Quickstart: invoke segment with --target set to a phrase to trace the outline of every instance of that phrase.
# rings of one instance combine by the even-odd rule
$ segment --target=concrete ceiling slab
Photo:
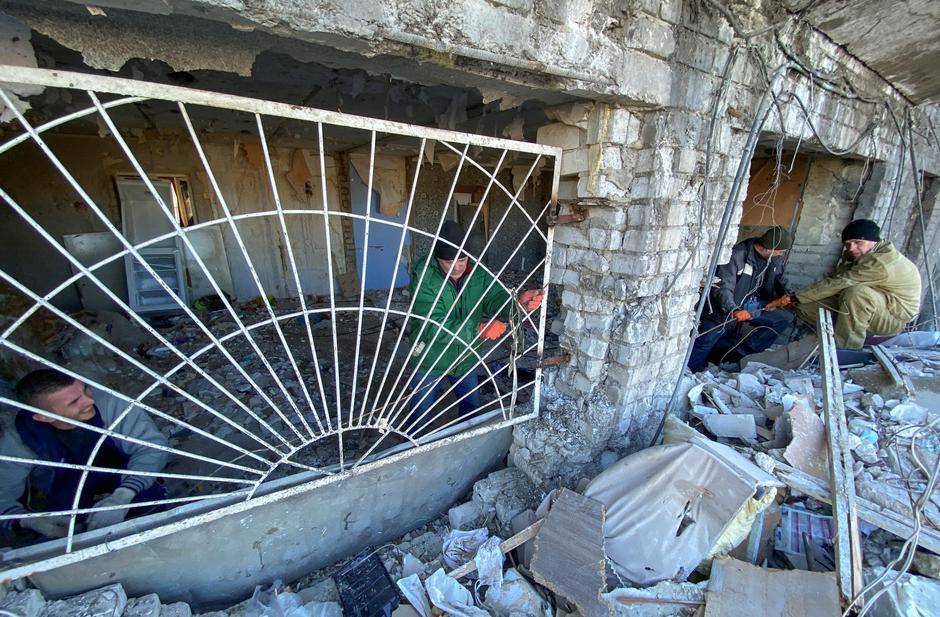
[[[809,22],[885,78],[916,103],[940,101],[940,3],[935,0],[907,0],[903,2],[886,2],[882,0],[822,0],[805,13]]]

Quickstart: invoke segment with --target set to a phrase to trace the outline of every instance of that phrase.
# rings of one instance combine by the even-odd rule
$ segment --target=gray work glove
[[[89,514],[86,523],[86,530],[92,530],[113,525],[122,522],[126,517],[128,513],[128,508],[121,508],[110,510],[93,512]],[[98,501],[94,507],[121,506],[130,504],[137,494],[134,490],[124,487],[119,487],[114,492]]]
[[[52,538],[58,538],[65,537],[68,533],[70,515],[58,515],[56,516],[48,516],[18,519],[20,527],[34,531],[44,536]]]

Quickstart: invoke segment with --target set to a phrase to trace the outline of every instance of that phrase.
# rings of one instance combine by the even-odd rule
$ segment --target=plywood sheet
[[[606,617],[611,614],[611,608],[601,596],[606,584],[604,540],[604,506],[600,502],[563,488],[559,492],[535,539],[531,564],[531,570],[536,581],[575,604],[585,617]]]
[[[731,558],[717,558],[713,561],[712,573],[706,598],[705,617],[798,617],[833,617],[841,614],[835,572],[822,573],[799,570],[777,570],[759,567]]]

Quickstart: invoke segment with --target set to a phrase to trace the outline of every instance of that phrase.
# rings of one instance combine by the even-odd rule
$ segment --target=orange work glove
[[[538,309],[541,305],[545,295],[544,291],[540,289],[525,290],[519,294],[518,299],[519,304],[528,311],[533,311]]]
[[[496,340],[503,336],[506,331],[507,327],[505,323],[498,320],[493,320],[490,324],[482,323],[479,326],[479,336],[484,339],[491,340]]]
[[[737,321],[748,321],[752,319],[752,315],[746,310],[740,309],[732,312],[732,318]]]
[[[794,304],[793,296],[786,294],[779,297],[770,302],[765,306],[765,310],[772,311],[781,308],[791,308]]]

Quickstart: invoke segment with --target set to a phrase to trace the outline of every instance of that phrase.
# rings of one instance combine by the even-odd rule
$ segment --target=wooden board
[[[828,308],[821,306],[818,311],[818,334],[820,342],[820,371],[822,375],[824,408],[830,471],[830,491],[832,495],[833,518],[835,525],[834,541],[839,589],[845,599],[851,602],[863,589],[861,544],[856,505],[855,482],[853,471],[854,463],[848,443],[848,434],[843,397],[843,386],[837,357],[833,323]]]
[[[562,487],[558,493],[535,539],[531,567],[531,571],[536,581],[573,603],[585,617],[608,617],[612,612],[611,607],[601,596],[606,586],[604,535],[603,531],[605,512],[603,504]]]
[[[717,558],[713,560],[704,617],[836,617],[840,614],[839,595],[835,574],[797,570],[777,570],[759,567],[731,558]]]

